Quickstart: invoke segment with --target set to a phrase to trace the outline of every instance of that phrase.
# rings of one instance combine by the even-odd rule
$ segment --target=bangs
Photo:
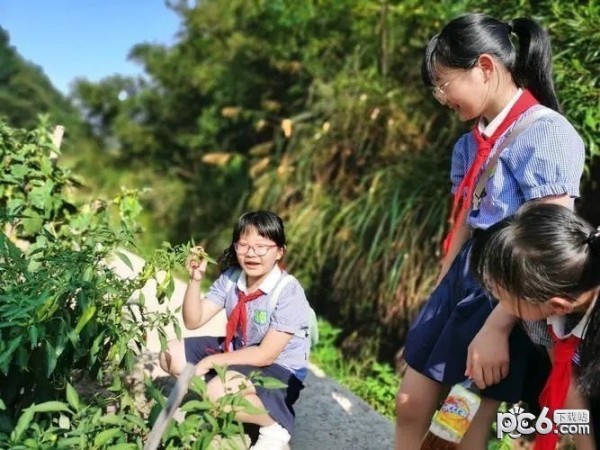
[[[262,237],[270,240],[274,242],[280,247],[284,247],[286,243],[283,225],[283,223],[277,215],[268,211],[256,211],[244,214],[240,218],[237,226],[233,234],[233,242],[237,242],[239,240],[240,236],[254,230]]]

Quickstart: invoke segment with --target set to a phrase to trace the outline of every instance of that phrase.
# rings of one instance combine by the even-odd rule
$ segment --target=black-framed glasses
[[[266,256],[270,249],[274,247],[279,247],[275,244],[269,245],[264,244],[260,244],[252,246],[248,245],[250,244],[236,242],[234,245],[235,252],[242,255],[246,255],[251,248],[256,256]]]

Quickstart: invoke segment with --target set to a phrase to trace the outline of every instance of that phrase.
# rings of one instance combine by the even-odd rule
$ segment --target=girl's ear
[[[549,301],[552,310],[554,315],[565,315],[569,314],[573,312],[574,306],[572,299],[568,299],[563,297],[552,297]]]
[[[493,72],[495,67],[494,68],[495,64],[493,57],[491,55],[487,54],[483,54],[479,56],[478,64],[481,68],[486,78],[489,78]]]
[[[278,247],[276,261],[279,262],[282,260],[285,255],[287,249],[286,246],[282,246],[284,247]]]

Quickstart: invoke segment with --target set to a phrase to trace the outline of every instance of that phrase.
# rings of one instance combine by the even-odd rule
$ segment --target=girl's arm
[[[518,318],[497,305],[492,312],[481,329],[472,341],[468,348],[465,376],[471,378],[480,389],[496,384],[509,374],[508,336],[518,321]]]
[[[187,286],[183,301],[182,312],[183,321],[186,328],[191,330],[199,328],[207,322],[219,312],[222,308],[222,307],[213,302],[201,297],[200,281],[198,280],[190,279]]]
[[[566,207],[574,211],[574,199],[566,193],[562,195],[556,195],[543,197],[531,200],[533,201],[545,203],[553,203],[561,205]]]
[[[435,285],[438,285],[451,267],[452,263],[460,251],[465,242],[471,237],[471,229],[467,223],[468,213],[463,213],[458,219],[460,223],[456,230],[447,253],[442,260],[440,274]]]
[[[496,384],[508,375],[509,366],[508,343],[508,337],[519,319],[497,306],[490,315],[482,328],[477,334],[469,346],[465,375],[473,379],[477,386],[481,388]],[[542,197],[530,201],[554,203],[573,209],[574,201],[568,194]]]
[[[216,315],[223,307],[206,299],[202,299],[200,285],[207,267],[207,259],[197,261],[192,254],[186,261],[186,266],[190,278],[184,296],[182,308],[182,315],[184,324],[187,329],[196,329],[203,325]]]
[[[197,365],[196,375],[203,375],[215,366],[232,365],[237,365],[241,364],[259,367],[264,367],[272,364],[290,341],[293,335],[270,328],[261,343],[257,346],[246,347],[232,352],[228,352],[211,355],[200,361]]]

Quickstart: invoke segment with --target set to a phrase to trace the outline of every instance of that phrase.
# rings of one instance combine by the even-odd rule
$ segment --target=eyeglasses
[[[452,82],[456,80],[467,72],[465,71],[452,79],[446,82],[439,86],[434,86],[431,88],[432,94],[437,101],[442,105],[446,105],[448,101],[447,96],[445,90],[450,84]]]
[[[447,101],[447,96],[444,90],[454,79],[446,82],[439,86],[434,86],[431,88],[432,94],[437,101],[442,105],[446,105]]]
[[[260,244],[252,246],[248,244],[236,242],[234,245],[235,252],[241,255],[245,255],[252,249],[256,256],[264,256],[268,253],[270,249],[274,247],[279,247],[276,245],[264,245]]]

